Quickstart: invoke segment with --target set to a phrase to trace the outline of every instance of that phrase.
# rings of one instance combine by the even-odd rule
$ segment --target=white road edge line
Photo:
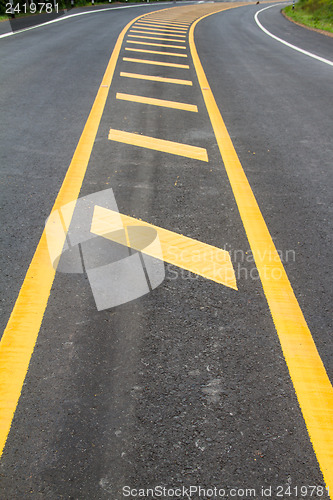
[[[78,13],[60,17],[50,21],[27,28],[13,32],[10,32],[0,35],[0,39],[3,38],[18,34],[51,24],[84,15],[98,13],[106,11],[124,9],[136,7],[141,7],[150,6],[153,4],[148,3],[144,4],[139,4],[117,7],[113,7],[83,12]],[[159,2],[158,5],[163,5],[168,4],[171,2]]]
[[[282,5],[279,3],[277,4],[271,5],[260,10],[256,13],[254,17],[255,21],[261,30],[269,36],[283,44],[291,48],[308,56],[318,60],[331,66],[333,66],[333,62],[321,57],[309,52],[294,45],[293,45],[286,41],[276,36],[267,30],[260,22],[258,18],[258,15],[265,10],[274,7],[278,5]]]

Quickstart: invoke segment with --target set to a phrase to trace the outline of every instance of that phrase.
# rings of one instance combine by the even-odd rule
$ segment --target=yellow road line
[[[182,46],[173,45],[167,44],[155,43],[151,42],[147,42],[137,41],[127,40],[127,43],[144,45],[151,46],[163,47],[180,49],[185,50],[186,50],[186,47]]]
[[[131,37],[143,39],[147,39],[163,41],[172,42],[186,43],[185,40],[168,39],[166,38],[156,37],[137,35],[133,35],[129,34],[128,37]]]
[[[187,30],[188,29],[174,29],[167,27],[163,27],[159,28],[148,24],[137,24],[133,27],[136,29],[140,28],[138,29],[151,30],[161,32],[166,32],[186,34]]]
[[[186,26],[190,26],[191,22],[187,22],[175,21],[169,20],[166,18],[149,18],[149,20],[153,20],[155,22],[163,22],[163,23],[179,25]],[[148,18],[145,19],[148,20]]]
[[[113,129],[110,129],[108,138],[111,140],[131,145],[168,153],[198,160],[208,162],[208,157],[206,149],[194,146],[188,145],[166,140],[159,139],[151,137],[122,131]]]
[[[159,30],[149,31],[143,30],[134,29],[130,30],[130,33],[138,33],[150,35],[155,35],[172,36],[178,38],[186,38],[186,35],[177,35],[173,33],[171,34],[166,33],[165,30]]]
[[[142,49],[132,48],[129,47],[124,49],[127,51],[133,51],[142,53],[146,53],[164,55],[173,56],[187,58],[187,55],[182,53],[175,53],[160,51],[150,50],[146,49]]]
[[[226,251],[179,234],[153,225],[148,223],[110,210],[99,206],[95,206],[92,220],[91,231],[92,233],[106,238],[123,245],[124,243],[124,230],[127,237],[127,244],[129,247],[158,259],[171,264],[231,288],[237,290],[236,280],[232,263],[228,252]],[[159,239],[160,247],[152,245],[146,246],[146,242],[145,233],[137,229],[142,228],[151,228],[157,231]],[[119,215],[121,220],[121,226],[119,223]]]
[[[160,23],[165,24],[172,25],[188,27],[191,23],[176,21],[171,21],[163,18],[154,18],[146,17],[142,19],[142,21],[147,22],[156,23]]]
[[[203,69],[194,42],[194,28],[199,21],[208,16],[203,16],[194,23],[190,29],[189,40],[192,56],[199,82],[220,151],[247,235],[277,332],[299,403],[303,414],[310,438],[327,486],[333,489],[333,389],[287,275],[261,212],[228,133]]]
[[[194,112],[198,112],[198,109],[196,105],[193,105],[174,101],[164,100],[159,99],[140,96],[121,93],[117,93],[116,96],[117,99],[125,100],[127,101],[140,103],[165,107],[182,110]]]
[[[139,27],[144,27],[146,26],[153,29],[159,29],[183,32],[187,32],[189,28],[188,26],[184,27],[185,26],[175,26],[168,24],[162,23],[150,22],[145,20],[141,20],[133,25],[134,28]]]
[[[32,259],[0,343],[0,454],[2,454],[21,392],[47,304],[55,273],[55,269],[51,266],[45,232],[44,230]],[[121,47],[126,31],[140,16],[130,22],[121,32],[116,43],[88,118],[64,180],[54,204],[52,212],[72,201],[77,199],[79,194],[106,101]]]
[[[172,20],[168,20],[165,18],[153,18],[148,15],[147,16],[143,18],[138,22],[145,22],[160,23],[174,25],[183,25],[187,26],[189,24],[180,21]]]
[[[174,63],[170,63],[158,61],[148,60],[143,59],[129,58],[125,57],[124,56],[123,61],[129,62],[133,62],[137,63],[154,65],[170,67],[175,67],[185,69],[189,69],[189,65],[186,65]]]
[[[135,79],[139,79],[151,81],[155,81],[163,83],[169,83],[183,85],[191,86],[193,85],[192,81],[188,80],[176,79],[171,78],[154,76],[148,75],[139,74],[124,72],[120,72],[120,76],[122,77],[126,77]]]
[[[134,25],[136,26],[140,26],[140,27],[144,26],[153,28],[155,27],[159,28],[172,29],[177,28],[182,32],[187,32],[188,28],[189,27],[182,27],[168,24],[158,23],[149,22],[145,21],[147,22],[139,22]]]

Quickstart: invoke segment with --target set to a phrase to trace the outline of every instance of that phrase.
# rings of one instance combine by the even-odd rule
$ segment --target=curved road
[[[162,490],[146,491],[159,486],[169,489],[164,498],[328,498],[323,475],[322,452],[332,459],[332,420],[331,393],[327,392],[328,412],[318,420],[327,426],[327,440],[315,440],[315,453],[309,435],[318,436],[303,416],[304,404],[298,405],[298,387],[306,387],[304,381],[295,382],[286,347],[282,351],[269,293],[262,285],[253,256],[250,215],[238,211],[242,202],[227,175],[229,158],[222,160],[206,100],[208,88],[202,85],[186,30],[198,17],[224,6],[222,3],[148,6],[87,15],[0,39],[1,154],[2,276],[2,325],[5,329],[34,253],[86,123],[99,126],[90,154],[80,149],[77,172],[68,180],[75,183],[82,173],[81,197],[112,188],[120,213],[229,252],[238,290],[207,278],[205,268],[200,276],[172,262],[166,263],[164,283],[134,301],[97,311],[86,274],[56,274],[46,307],[35,348],[1,460],[0,498],[109,499],[136,498],[159,498]],[[253,17],[265,4],[234,7],[204,18],[194,29],[194,42],[213,95],[312,336],[329,382],[333,382],[331,249],[333,176],[332,169],[332,67],[278,42],[260,30]],[[332,62],[333,39],[298,27],[281,16],[279,5],[259,13],[260,23],[279,38]],[[138,16],[168,8],[150,19],[150,29],[138,20],[124,36],[109,90],[102,78],[121,30]],[[16,311],[24,335],[30,335],[34,326],[29,314],[48,294],[37,286],[35,294],[26,293]],[[11,388],[7,354],[24,363],[21,346],[0,353],[0,367]],[[88,117],[98,91],[107,96],[101,120]],[[1,428],[8,422],[5,405],[19,396],[1,387]],[[143,136],[160,140],[145,147],[133,143]],[[13,322],[5,335],[16,336],[17,323]],[[300,359],[305,354],[303,336],[298,342]],[[311,363],[304,368],[304,379],[315,370]],[[179,110],[169,102],[187,105]],[[309,393],[309,407],[316,396]],[[138,96],[151,100],[137,103]],[[324,470],[326,482],[332,471]],[[162,148],[176,148],[171,154]],[[88,160],[86,175],[82,166]]]

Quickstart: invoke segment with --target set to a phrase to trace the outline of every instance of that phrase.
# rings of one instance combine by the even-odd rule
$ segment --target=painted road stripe
[[[260,10],[255,14],[254,18],[256,23],[263,32],[272,38],[281,43],[289,47],[290,48],[310,57],[311,57],[331,66],[333,66],[333,61],[328,60],[317,55],[307,51],[292,44],[280,38],[273,34],[264,27],[261,23],[258,18],[258,15],[265,10],[276,6],[281,4],[274,4],[274,5],[266,7]]]
[[[173,29],[164,27],[160,28],[148,25],[144,25],[140,24],[141,25],[136,24],[134,28],[136,29],[151,30],[159,32],[171,33],[171,34],[175,33],[179,33],[183,34],[183,35],[187,33],[187,30],[183,29],[185,30]]]
[[[181,268],[203,277],[237,290],[236,280],[232,263],[228,252],[226,251],[179,234],[153,225],[148,223],[110,210],[99,206],[95,206],[92,220],[91,231],[92,233],[106,238],[123,245],[123,230],[125,230],[129,247],[142,252],[150,256],[161,260],[161,249],[162,251],[163,261]],[[142,242],[142,232],[133,230],[134,227],[142,228],[141,227],[154,229],[158,235],[160,246],[153,245],[145,246],[145,236]],[[130,232],[126,231],[128,227],[132,230]],[[119,216],[121,221],[119,225]]]
[[[150,35],[158,35],[169,36],[173,36],[177,38],[186,38],[186,35],[182,35],[170,34],[166,33],[164,30],[158,30],[162,32],[161,33],[157,30],[153,31],[150,31],[133,29],[129,31],[131,32],[129,33],[138,33]]]
[[[184,23],[177,21],[168,21],[164,19],[153,19],[148,15],[138,21],[138,23],[146,22],[154,24],[163,24],[163,25],[167,24],[172,26],[176,25],[177,27],[178,25],[182,26]]]
[[[202,161],[208,162],[208,157],[206,149],[198,147],[161,139],[151,137],[112,129],[110,129],[108,139],[114,141],[140,147],[168,153]]]
[[[148,29],[160,30],[164,30],[178,32],[183,33],[188,31],[188,28],[171,27],[167,25],[163,25],[154,23],[141,22],[137,22],[132,26],[136,28],[139,27],[145,29],[150,28]]]
[[[158,22],[152,22],[147,20],[146,22],[150,24],[152,26],[158,26],[170,28],[175,28],[185,30],[187,31],[189,28],[190,24],[180,24],[165,22],[160,21]]]
[[[136,79],[146,80],[151,81],[155,81],[163,83],[167,83],[183,85],[191,86],[193,85],[192,81],[188,80],[176,79],[171,78],[163,77],[148,75],[139,74],[124,72],[120,72],[120,76],[122,77],[126,77]]]
[[[142,27],[144,26],[146,27],[157,28],[174,29],[176,28],[181,31],[186,32],[188,29],[188,27],[183,27],[167,24],[160,23],[146,22],[139,22],[134,25]]]
[[[154,65],[172,67],[180,68],[185,69],[189,69],[189,65],[185,65],[174,63],[168,63],[159,61],[147,60],[143,59],[129,58],[125,57],[124,56],[123,61],[129,62],[133,62],[137,63]]]
[[[174,45],[157,43],[149,42],[145,42],[139,41],[127,40],[127,43],[144,45],[149,46],[163,47],[180,49],[185,50],[186,48],[187,47]]]
[[[287,275],[236,152],[210,88],[194,44],[194,29],[198,22],[208,16],[206,15],[196,21],[190,29],[189,40],[192,57],[202,92],[221,154],[251,248],[277,332],[299,403],[303,414],[310,438],[327,486],[333,491],[333,389]]]
[[[186,43],[185,40],[167,39],[168,38],[156,37],[147,36],[137,35],[133,35],[129,34],[128,37],[132,37],[142,39],[147,39],[163,41],[172,42]]]
[[[161,18],[150,16],[148,13],[143,19],[144,22],[148,21],[149,22],[157,22],[165,24],[178,25],[188,26],[191,23],[173,20],[172,20],[165,18]]]
[[[163,100],[154,98],[150,98],[141,96],[127,94],[121,93],[117,93],[116,96],[117,99],[125,100],[127,101],[140,103],[165,107],[182,110],[194,112],[198,112],[198,109],[196,105],[194,105],[173,101]]]
[[[0,343],[0,454],[2,454],[21,392],[47,304],[56,271],[51,265],[45,231],[44,230],[31,262]],[[129,28],[140,16],[128,23],[119,35],[88,118],[64,180],[54,204],[51,213],[74,200],[78,197],[87,167],[112,80],[124,37]],[[58,242],[59,247],[62,242]]]
[[[164,55],[173,56],[187,58],[187,55],[183,53],[175,53],[160,51],[151,50],[145,49],[141,49],[126,47],[125,50],[128,51],[133,51],[142,53],[146,53]]]
[[[188,22],[176,21],[165,18],[145,17],[145,21],[146,20],[157,22],[161,22],[169,24],[173,24],[177,25],[188,26],[192,23],[190,22]]]
[[[147,14],[143,19],[142,17],[142,21],[140,20],[139,22],[147,22],[158,23],[174,25],[183,25],[187,26],[189,24],[184,22],[175,20],[169,20],[165,18],[156,18],[149,15],[151,14]]]

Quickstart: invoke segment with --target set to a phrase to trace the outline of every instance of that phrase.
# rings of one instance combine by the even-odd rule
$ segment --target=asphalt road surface
[[[280,14],[281,6],[210,3],[146,5],[79,16],[0,39],[1,161],[1,294],[3,338],[0,347],[0,427],[3,450],[0,467],[0,499],[24,499],[223,498],[329,498],[333,464],[332,227],[333,159],[333,39],[292,24]],[[83,243],[96,214],[80,212],[76,253],[65,274],[62,257],[55,277],[43,231],[47,217],[71,201],[94,194],[92,205],[103,207],[105,234]],[[154,249],[140,253],[131,239],[120,246],[109,227],[121,231],[124,223],[148,228],[155,243],[163,248],[175,241],[162,267]],[[215,274],[201,258],[208,252],[225,256],[230,274]],[[133,256],[138,274],[120,271],[114,280],[107,270],[111,253],[119,264]],[[254,14],[266,7],[257,17],[264,28],[290,45],[268,36],[257,23]],[[93,270],[103,265],[98,283]],[[59,232],[60,247],[68,241]],[[84,273],[74,272],[82,261]],[[291,44],[317,57],[295,50]]]

